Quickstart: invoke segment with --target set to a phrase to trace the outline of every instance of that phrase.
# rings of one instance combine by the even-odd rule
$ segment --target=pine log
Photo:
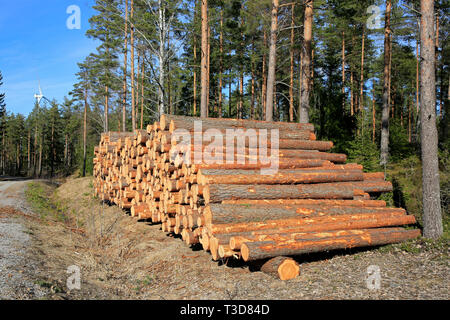
[[[217,145],[218,141],[214,141],[214,148],[220,148],[224,153],[228,152],[228,142],[232,142],[232,149],[229,151],[234,153],[237,148],[244,148],[247,150],[246,154],[251,154],[248,150],[258,153],[257,149],[261,147],[267,148],[269,153],[273,146],[280,150],[309,150],[328,151],[332,149],[334,145],[331,141],[300,140],[290,139],[279,139],[276,145],[272,146],[271,140],[267,139],[267,141],[259,141],[257,135],[255,135],[254,139],[246,139],[241,141],[242,145],[235,140],[229,140],[235,138],[233,137],[228,138],[225,135],[222,140],[222,145]],[[203,150],[212,148],[211,141],[203,141],[203,140],[198,143],[194,141],[188,146],[184,145],[180,148],[187,150],[183,148],[190,148],[190,150]],[[176,146],[178,143],[174,137],[171,142],[171,146]]]
[[[230,248],[229,245],[225,244],[223,245],[219,245],[217,252],[218,252],[218,256],[223,259],[225,258],[229,258],[234,257],[239,259],[240,257],[240,253],[239,251],[235,251]]]
[[[307,130],[313,132],[315,127],[311,124],[290,123],[282,122],[271,122],[252,120],[243,120],[223,118],[199,118],[182,116],[170,115],[161,115],[159,123],[162,131],[168,129],[171,133],[178,128],[184,129],[190,131],[194,131],[194,122],[201,122],[203,130],[210,129],[221,129],[242,128],[265,129],[294,130]]]
[[[312,132],[308,130],[303,130],[297,129],[299,130],[280,130],[278,133],[279,139],[296,140],[307,140],[316,141],[316,135]],[[198,131],[192,131],[194,130],[189,131],[190,136],[194,138],[194,135],[201,135],[205,136],[207,129],[204,129],[202,132]],[[175,140],[176,142],[179,138],[175,134],[172,138],[172,136],[164,138],[164,142],[169,142]],[[226,129],[216,129],[218,134],[219,133],[226,139]],[[270,143],[271,135],[270,130],[267,134],[267,139]],[[258,138],[260,135],[260,131],[256,131],[255,133]],[[206,135],[205,139],[208,137]]]
[[[338,182],[359,181],[363,181],[363,175],[362,171],[334,171],[317,172],[310,172],[306,173],[302,172],[294,173],[295,172],[282,173],[278,173],[271,175],[254,174],[238,175],[234,174],[220,175],[206,175],[202,173],[199,173],[198,182],[203,185],[212,184],[237,184],[242,185],[267,184],[265,185],[274,184],[300,184],[323,183]]]
[[[199,169],[214,169],[233,170],[231,169],[240,170],[258,170],[270,167],[270,164],[264,163],[259,163],[253,164],[249,163],[243,164],[236,163],[230,164],[225,163],[221,164],[213,163],[204,163],[198,164],[192,163],[191,170],[193,174],[197,173]],[[304,168],[321,167],[333,164],[330,161],[318,159],[309,159],[305,160],[299,159],[280,159],[278,165],[278,169],[287,169]]]
[[[236,223],[212,225],[207,226],[203,229],[206,234],[216,236],[220,234],[242,232],[259,232],[264,233],[264,230],[271,230],[278,229],[280,233],[287,230],[299,232],[339,230],[365,228],[374,228],[389,225],[393,223],[406,224],[414,224],[416,221],[413,216],[395,212],[389,214],[369,213],[349,215],[313,217],[306,219],[301,217],[278,220],[269,220],[256,222],[242,223]],[[393,221],[387,221],[391,219]]]
[[[331,237],[318,240],[291,240],[284,242],[278,242],[272,241],[243,243],[241,250],[242,258],[246,261],[258,260],[283,255],[296,255],[315,252],[371,246],[382,245],[400,242],[416,238],[420,236],[420,230],[406,230],[399,228],[381,228],[379,229],[372,229],[364,230],[361,234],[341,236]]]
[[[232,185],[224,184],[208,185],[203,188],[203,195],[206,204],[213,203],[218,203],[224,200],[231,199],[352,199],[354,195],[354,187],[351,185],[343,185],[328,183],[323,184],[301,185]]]
[[[272,205],[276,204],[289,205],[316,205],[339,206],[346,206],[369,207],[386,207],[386,202],[382,200],[342,200],[308,199],[270,199],[272,200],[264,199],[259,200],[243,199],[238,200],[226,200],[222,201],[222,204],[237,204],[260,205]]]
[[[312,228],[311,230],[305,232],[298,228],[271,230],[258,232],[242,233],[241,234],[235,233],[230,237],[229,244],[233,250],[240,250],[243,243],[249,242],[266,241],[278,241],[281,239],[287,240],[292,239],[299,239],[302,237],[325,237],[326,235],[330,235],[334,233],[338,230],[342,233],[346,230],[365,229],[384,227],[402,226],[415,223],[415,218],[412,216],[395,216],[383,215],[383,217],[380,216],[375,219],[369,219],[361,220],[356,223],[352,223],[346,226],[346,228],[335,228],[328,230],[320,230],[325,228],[323,225],[318,225],[317,229]]]
[[[297,262],[291,258],[286,257],[282,256],[278,256],[267,261],[261,266],[260,270],[265,273],[272,275],[282,280],[290,280],[295,278],[299,276],[300,272],[300,268]]]
[[[205,225],[236,223],[251,222],[271,220],[278,220],[290,218],[307,218],[325,216],[332,216],[353,214],[372,213],[384,214],[397,213],[405,215],[406,211],[400,208],[389,208],[383,207],[379,208],[371,207],[368,208],[358,207],[327,206],[329,207],[320,206],[270,205],[250,205],[216,204],[210,204],[204,208],[204,217]]]
[[[238,163],[242,162],[251,164],[260,163],[265,164],[270,161],[275,162],[277,158],[272,157],[270,149],[267,154],[265,154],[261,157],[257,149],[244,149],[244,153],[237,152],[236,149],[230,151],[228,156],[226,148],[215,153],[209,153],[194,149],[190,151],[190,157],[186,152],[185,148],[175,148],[170,149],[170,158],[172,162],[179,166],[183,162],[187,162],[190,164],[198,164],[209,163],[213,164],[218,162],[222,164],[229,162],[228,159],[234,163]],[[336,163],[344,163],[348,160],[346,154],[331,153],[316,151],[289,149],[277,149],[276,154],[279,162],[288,161],[292,158],[297,161],[304,160],[311,160],[315,159],[320,160],[327,160]],[[187,154],[184,156],[176,157],[180,153]]]

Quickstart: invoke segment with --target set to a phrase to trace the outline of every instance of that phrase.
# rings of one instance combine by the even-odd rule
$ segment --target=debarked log
[[[399,208],[389,208],[383,207],[379,208],[371,207],[366,208],[349,206],[350,207],[334,206],[306,206],[284,205],[244,205],[222,204],[210,204],[204,208],[204,220],[206,225],[262,221],[271,220],[275,220],[298,217],[309,218],[314,217],[369,213],[377,213],[381,214],[392,213],[406,214],[406,210]]]
[[[204,172],[199,173],[197,180],[201,185],[214,184],[238,184],[242,185],[255,184],[300,184],[323,183],[337,182],[360,181],[364,179],[362,171],[334,171],[317,172],[311,172],[307,173],[303,172],[298,172],[278,173],[270,175],[255,174],[235,175],[207,175],[202,173]]]
[[[358,247],[363,247],[381,245],[400,242],[416,238],[420,236],[420,230],[407,230],[399,228],[383,228],[379,229],[373,229],[365,230],[360,234],[324,238],[319,240],[292,240],[281,242],[270,241],[264,242],[259,242],[243,243],[241,250],[242,258],[246,261],[256,260],[284,255],[297,255],[307,253],[317,252],[340,249],[346,249]]]
[[[267,261],[261,266],[260,270],[265,273],[278,277],[281,280],[290,280],[298,277],[300,273],[300,269],[299,265],[296,261],[291,258],[286,257],[282,256],[278,256]]]
[[[197,128],[194,126],[195,122],[201,122],[202,129],[221,129],[242,128],[265,129],[292,130],[307,130],[313,132],[315,127],[311,124],[290,123],[282,122],[270,122],[254,120],[246,120],[222,118],[202,118],[173,115],[162,115],[159,122],[161,130],[165,130],[169,129],[170,132],[174,132],[177,128],[192,131]]]
[[[273,233],[273,230],[278,230],[278,232],[305,232],[367,228],[373,228],[390,225],[393,223],[408,224],[412,224],[416,222],[414,216],[397,213],[384,214],[374,213],[368,213],[364,214],[355,214],[332,216],[325,216],[308,218],[306,219],[301,217],[276,220],[270,220],[244,223],[214,224],[207,226],[203,231],[210,235],[214,235],[230,233],[245,232],[259,232],[263,234],[268,232]],[[394,218],[402,218],[399,220],[389,221]]]
[[[272,230],[250,232],[238,234],[239,233],[233,233],[229,240],[230,247],[234,250],[240,250],[243,243],[249,242],[266,241],[277,241],[281,239],[287,240],[301,237],[302,235],[313,233],[318,236],[332,233],[335,230],[348,230],[363,229],[398,226],[402,226],[416,223],[414,216],[407,215],[403,216],[384,214],[372,219],[355,220],[341,228],[342,224],[338,223],[332,227],[331,224],[325,225],[318,225],[317,229],[311,228],[291,228]]]

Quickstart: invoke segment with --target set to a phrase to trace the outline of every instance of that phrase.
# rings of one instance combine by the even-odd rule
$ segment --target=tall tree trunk
[[[195,117],[197,114],[197,75],[196,71],[197,59],[197,52],[195,36],[194,34],[194,57],[193,76],[193,96],[194,94],[193,101],[193,116]]]
[[[251,65],[251,93],[250,112],[250,119],[254,119],[255,111],[255,76],[254,63],[252,60]]]
[[[27,174],[28,176],[31,166],[31,149],[30,151],[31,143],[31,132],[29,129],[28,134],[28,145],[27,160]]]
[[[297,111],[298,117],[298,121],[300,121],[299,116],[301,112],[301,104],[302,86],[302,82],[303,64],[303,51],[301,48],[299,51],[298,65],[299,63],[299,75],[298,79],[299,83],[298,98],[298,106]]]
[[[232,82],[232,78],[231,67],[229,73],[228,90],[229,91],[228,94],[229,98],[228,105],[228,117],[231,118],[231,105],[232,91],[231,86]]]
[[[219,118],[222,118],[222,96],[223,78],[222,80],[223,74],[223,23],[223,9],[221,6],[220,13],[220,31],[219,48],[220,52],[219,63],[219,82],[218,103],[218,110]]]
[[[390,32],[391,34],[390,25],[391,0],[387,0],[386,7],[384,39],[384,78],[383,95],[382,116],[381,120],[382,124],[381,133],[381,145],[380,164],[385,166],[388,162],[389,140],[389,97],[389,70],[390,48]]]
[[[136,122],[136,130],[139,126],[138,127],[139,122],[138,120],[139,118],[139,94],[140,90],[139,85],[140,87],[140,80],[139,82],[140,76],[140,62],[141,64],[140,58],[141,60],[139,47],[137,44],[137,59],[136,70],[136,74],[135,85],[136,83],[135,90],[135,102]]]
[[[417,116],[419,113],[419,72],[419,63],[420,59],[419,52],[419,39],[417,39],[416,44],[416,110]],[[419,28],[420,30],[420,27]]]
[[[165,48],[166,42],[166,32],[165,7],[165,2],[161,0],[158,0],[158,14],[159,36],[159,52],[158,56],[159,64],[159,70],[158,93],[158,113],[161,115],[167,112],[165,105],[165,80],[166,76],[165,74],[166,52]]]
[[[244,86],[244,74],[243,65],[241,65],[239,84],[239,102],[238,106],[239,108],[237,116],[238,119],[241,119],[243,114],[243,104]],[[241,61],[243,61],[243,58],[241,58]]]
[[[207,30],[207,76],[207,110],[206,108],[207,113],[207,117],[209,117],[210,103],[210,50],[210,35],[211,31],[209,23],[209,17],[208,15]]]
[[[392,87],[391,83],[392,75],[392,33],[390,33],[389,38],[390,38],[389,43],[389,57],[388,74],[389,72],[388,81],[388,104],[391,109],[392,109],[391,116],[393,119],[394,117],[395,112],[394,111],[394,107],[395,99],[392,99],[392,93],[391,95]],[[395,95],[395,91],[394,89],[394,93]]]
[[[294,94],[293,90],[294,84],[294,29],[295,25],[294,16],[295,3],[293,3],[291,7],[291,27],[290,48],[290,78],[289,99],[289,121],[292,122],[294,121]]]
[[[208,38],[208,7],[207,0],[202,0],[201,12],[202,20],[202,30],[201,53],[201,107],[200,105],[201,111],[201,117],[206,118],[207,116],[207,111],[208,107],[207,102],[209,93],[209,89],[207,85],[208,83],[208,73],[207,75],[208,70],[207,61],[208,41],[207,36]]]
[[[123,79],[124,77],[123,84],[123,99],[122,104],[123,102],[122,109],[122,131],[126,133],[126,116],[127,94],[127,70],[128,48],[128,0],[125,0],[125,32],[124,37],[125,41],[124,50],[124,72]]]
[[[363,24],[362,36],[362,40],[361,59],[361,66],[360,85],[360,95],[359,110],[361,111],[363,107],[364,103],[364,97],[363,93],[364,89],[364,64],[365,44],[365,29]]]
[[[141,130],[143,129],[144,113],[144,86],[145,68],[145,59],[142,60],[141,77]]]
[[[67,166],[68,150],[68,135],[66,132],[64,136],[65,141],[64,146],[64,166]],[[119,127],[120,129],[120,126]]]
[[[109,121],[108,117],[109,113],[109,97],[108,99],[109,92],[109,88],[106,84],[105,89],[105,104],[104,109],[105,127],[105,132],[108,132],[109,130]]]
[[[300,115],[300,123],[309,123],[309,108],[311,84],[311,60],[312,51],[311,53],[312,36],[313,14],[313,0],[306,0],[305,5],[304,36],[303,54],[302,81],[301,106]]]
[[[438,160],[438,137],[436,125],[436,114],[435,110],[436,102],[435,79],[435,58],[434,7],[434,0],[421,0],[421,12],[422,22],[420,34],[421,42],[421,84],[420,88],[421,94],[421,108],[420,112],[421,120],[421,140],[422,162],[423,215],[424,237],[435,239],[439,238],[443,233],[440,198],[440,186]]]
[[[171,88],[171,74],[170,61],[167,61],[167,90],[168,106],[169,114],[174,114],[173,111],[172,99]],[[167,47],[169,51],[170,49],[170,28],[167,33]]]
[[[351,114],[353,117],[354,113],[354,90],[353,71],[350,71],[350,104],[350,108]]]
[[[375,101],[375,94],[374,83],[373,83],[372,104],[372,142],[375,143],[376,123],[376,118]]]
[[[400,109],[400,120],[401,126],[403,129],[403,105]]]
[[[38,134],[38,121],[36,121],[35,130],[34,142],[33,155],[33,177],[36,177],[37,163],[37,158]],[[3,133],[3,151],[4,149],[4,144],[5,138],[4,131]],[[4,174],[4,166],[3,167],[3,176]],[[2,163],[4,164],[4,162]]]
[[[134,0],[131,0],[131,6],[130,19],[133,23],[131,25],[130,35],[131,55],[131,96],[132,100],[131,104],[132,114],[132,131],[134,132],[136,129],[136,114],[135,93],[135,71],[134,50],[134,21],[132,21],[134,17]]]
[[[412,138],[411,129],[411,119],[412,105],[411,107],[412,102],[408,104],[408,140],[410,144],[412,141],[411,136]]]
[[[273,121],[273,117],[274,89],[275,81],[276,59],[276,44],[277,40],[278,20],[278,14],[279,0],[272,0],[271,25],[270,43],[269,56],[269,61],[268,70],[267,87],[266,108],[265,121]]]
[[[267,88],[266,67],[266,59],[267,39],[267,34],[266,30],[264,30],[263,37],[264,46],[264,50],[262,64],[262,83],[261,90],[262,88],[261,95],[262,107],[262,111],[261,116],[262,114],[261,120],[266,118],[266,102]]]
[[[42,161],[43,145],[43,138],[41,135],[41,141],[39,149],[39,161],[38,172],[38,176],[41,177],[42,175]]]
[[[84,178],[86,175],[86,171],[87,151],[87,109],[88,107],[87,88],[85,88],[84,95],[84,110],[83,129],[83,171],[82,173]]]

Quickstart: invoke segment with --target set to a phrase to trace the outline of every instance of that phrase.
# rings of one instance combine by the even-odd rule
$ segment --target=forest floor
[[[319,254],[301,256],[297,258],[301,268],[301,276],[289,281],[282,281],[256,270],[251,266],[235,261],[213,262],[209,253],[197,248],[189,248],[181,239],[162,233],[160,226],[138,221],[114,206],[109,206],[92,197],[92,178],[68,179],[57,188],[55,184],[40,182],[20,182],[9,192],[9,196],[23,199],[24,192],[29,204],[19,201],[18,212],[8,214],[8,210],[2,209],[2,217],[0,221],[0,255],[10,257],[8,273],[0,270],[0,284],[9,277],[14,285],[4,288],[0,285],[0,298],[39,299],[201,299],[257,299],[264,300],[281,299],[285,300],[298,299],[450,299],[449,250],[448,241],[431,242],[420,239],[406,243],[361,250],[348,250]],[[69,291],[67,287],[67,267],[77,265],[81,271],[81,289]],[[372,265],[379,266],[381,275],[380,290],[369,290],[367,286],[367,268]],[[0,199],[7,197],[0,182]],[[15,203],[1,201],[0,205],[9,207]],[[6,235],[4,229],[10,230],[15,236]],[[21,244],[13,248],[12,242]]]

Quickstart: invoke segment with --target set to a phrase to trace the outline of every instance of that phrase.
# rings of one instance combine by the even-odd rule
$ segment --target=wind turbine
[[[44,99],[50,103],[50,102],[43,94],[41,89],[40,80],[39,81],[39,94],[34,94],[34,98],[35,98],[38,104],[39,106],[41,101],[43,99]]]

